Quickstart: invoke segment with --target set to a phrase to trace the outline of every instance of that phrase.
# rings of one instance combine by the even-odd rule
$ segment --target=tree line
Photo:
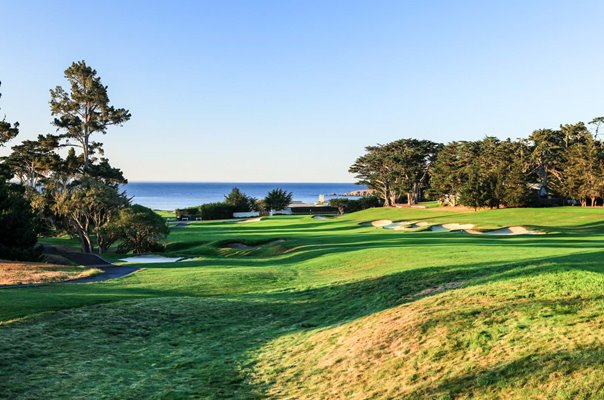
[[[82,251],[104,253],[115,243],[119,252],[145,252],[160,249],[168,232],[165,220],[149,209],[132,203],[119,186],[128,183],[120,169],[113,167],[105,156],[103,144],[95,140],[97,136],[107,133],[109,127],[122,125],[132,117],[126,108],[116,108],[110,104],[108,90],[95,70],[83,61],[77,61],[65,70],[64,76],[68,83],[67,90],[60,86],[50,90],[50,110],[56,133],[39,135],[35,140],[25,140],[11,147],[12,152],[1,160],[2,181],[0,188],[0,200],[3,212],[0,223],[0,256],[12,258],[35,258],[39,251],[33,250],[38,235],[54,233],[67,233],[79,239]],[[5,116],[0,123],[0,145],[4,146],[19,135],[19,123],[8,123]],[[20,184],[11,183],[15,178]]]
[[[260,199],[247,195],[238,188],[234,187],[231,192],[224,196],[224,201],[220,202],[208,203],[198,206],[181,209],[176,209],[177,218],[185,217],[197,217],[206,220],[228,219],[233,217],[233,213],[240,212],[249,212],[256,211],[260,213],[283,210],[289,206],[293,198],[293,193],[280,188],[274,189],[268,192],[264,198]]]
[[[366,147],[364,152],[349,169],[362,184],[373,190],[386,207],[406,202],[410,206],[418,203],[422,199],[432,199],[451,206],[461,205],[474,208],[523,207],[538,205],[580,204],[584,206],[595,206],[601,204],[604,198],[604,143],[598,137],[599,130],[604,124],[604,117],[597,117],[588,123],[562,124],[559,129],[537,129],[527,138],[512,140],[503,140],[490,136],[478,141],[454,141],[446,144],[436,143],[428,140],[406,139]]]

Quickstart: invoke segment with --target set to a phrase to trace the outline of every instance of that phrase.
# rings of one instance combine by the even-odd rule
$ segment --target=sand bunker
[[[476,226],[473,224],[465,224],[453,223],[449,223],[447,224],[443,224],[442,227],[448,230],[461,230],[472,229]]]
[[[141,255],[137,256],[133,256],[119,260],[122,261],[132,263],[167,263],[176,262],[184,260],[184,257],[167,257],[156,255]]]
[[[262,217],[257,217],[255,218],[250,218],[243,220],[237,222],[239,223],[245,223],[260,222],[262,219]]]
[[[329,218],[324,216],[316,215],[312,217],[313,219],[318,220],[327,220],[331,218]]]
[[[378,220],[371,222],[371,225],[375,227],[384,227],[393,223],[393,221],[389,220]]]
[[[427,227],[427,230],[433,232],[463,232],[475,235],[526,235],[545,234],[542,232],[532,231],[522,226],[512,226],[490,231],[484,231],[476,230],[474,224],[464,224],[456,223],[436,224],[432,225],[431,223],[426,221],[416,222],[403,221],[393,222],[390,220],[377,220],[370,223],[372,226],[390,230],[397,230],[411,231],[422,228]]]
[[[491,235],[528,235],[543,234],[543,232],[531,231],[524,227],[520,226],[513,226],[509,227],[491,231],[481,231],[470,229],[465,230],[466,233],[474,234]]]
[[[406,226],[403,227],[403,229],[410,230],[412,230],[425,227],[430,225],[430,223],[422,221],[423,222],[415,222],[411,223]]]
[[[413,222],[405,221],[401,221],[397,222],[394,222],[390,224],[383,226],[384,229],[395,230],[401,230],[406,227],[412,224],[413,224]]]

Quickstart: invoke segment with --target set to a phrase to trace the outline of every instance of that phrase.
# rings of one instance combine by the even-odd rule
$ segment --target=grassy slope
[[[177,264],[147,265],[146,270],[117,281],[96,284],[3,290],[0,300],[0,319],[6,323],[0,330],[0,376],[0,396],[29,398],[152,397],[310,397],[363,396],[394,397],[533,396],[570,398],[588,394],[604,396],[601,385],[604,312],[603,210],[561,209],[505,210],[463,213],[416,209],[370,210],[323,222],[304,217],[281,217],[244,225],[230,222],[200,223],[172,232],[169,250],[173,255],[202,256],[197,260]],[[521,224],[557,233],[543,236],[487,237],[445,233],[403,233],[358,225],[363,222],[384,218],[477,223],[486,228]],[[236,241],[254,244],[280,238],[287,242],[250,251],[219,248],[221,243]]]
[[[5,262],[0,259],[0,287],[6,285],[34,284],[56,282],[81,278],[89,277],[103,272],[96,268],[87,268],[80,266],[71,266],[29,262]]]

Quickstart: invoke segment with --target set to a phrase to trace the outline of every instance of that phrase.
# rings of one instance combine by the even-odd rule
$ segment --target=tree
[[[582,206],[587,206],[588,202],[595,207],[598,197],[601,197],[604,184],[604,160],[603,147],[601,142],[590,135],[585,137],[583,141],[573,143],[567,153],[567,162],[562,170],[564,178],[563,193],[566,197],[579,200]]]
[[[19,132],[19,122],[11,123],[7,122],[4,115],[0,121],[0,147],[4,146],[6,143],[17,136]],[[0,84],[1,87],[1,81]],[[1,93],[0,96],[1,99]]]
[[[82,252],[89,253],[94,251],[94,245],[93,234],[100,252],[107,249],[110,244],[108,237],[106,241],[103,234],[107,232],[105,228],[120,209],[128,205],[128,200],[123,193],[119,192],[117,186],[111,186],[91,177],[83,177],[64,186],[60,182],[56,185],[49,185],[49,190],[52,190],[53,196],[52,210],[58,216],[64,219],[64,225],[70,233],[80,238],[82,248]]]
[[[129,111],[123,108],[115,108],[109,105],[109,99],[107,91],[107,86],[103,85],[96,71],[83,61],[74,63],[65,70],[65,77],[71,86],[69,92],[58,86],[50,91],[51,95],[51,114],[55,116],[54,123],[58,130],[65,131],[60,137],[68,142],[64,145],[82,148],[84,169],[88,168],[91,163],[91,158],[95,151],[101,148],[100,143],[91,141],[91,136],[98,133],[105,134],[110,125],[121,125],[130,119],[131,115]]]
[[[366,154],[358,158],[348,171],[354,173],[359,182],[374,190],[384,201],[385,206],[394,206],[405,193],[409,205],[413,205],[420,201],[421,191],[428,183],[430,168],[440,145],[431,141],[411,139],[401,139],[384,145],[370,146],[366,147]]]
[[[0,186],[0,225],[0,257],[5,259],[34,260],[38,258],[40,252],[35,249],[37,239],[37,233],[31,208],[29,204],[24,197],[24,188],[18,185],[3,182]]]
[[[393,206],[399,196],[394,187],[396,179],[396,166],[389,157],[387,150],[384,145],[379,145],[375,146],[367,146],[365,149],[366,153],[358,158],[353,165],[349,168],[349,172],[354,174],[359,184],[364,185],[373,190],[380,198],[384,199],[384,206],[387,207]]]
[[[293,194],[279,188],[270,191],[265,198],[264,202],[269,210],[278,211],[285,209],[292,201]]]
[[[434,194],[443,204],[448,205],[455,206],[459,203],[460,193],[468,175],[468,167],[476,156],[475,151],[475,147],[472,142],[458,141],[454,141],[443,146],[437,154],[430,173],[430,182],[431,188]]]
[[[57,138],[52,135],[39,135],[37,140],[25,140],[20,144],[12,147],[12,153],[8,156],[3,158],[22,185],[26,185],[32,188],[36,188],[39,184],[40,179],[44,178],[55,168],[60,161],[60,156],[53,151],[58,145]]]
[[[475,163],[469,167],[467,179],[460,191],[460,203],[466,206],[472,207],[475,210],[489,205],[488,198],[488,194],[491,189],[491,183],[481,172],[478,164]]]
[[[602,117],[597,117],[593,119],[588,123],[591,125],[593,125],[594,129],[594,136],[597,141],[598,133],[599,135],[599,130],[604,124],[604,116],[600,116]]]
[[[540,179],[540,193],[546,193],[552,187],[557,185],[551,182],[550,176],[554,176],[559,181],[561,177],[560,170],[563,164],[563,137],[561,132],[549,129],[542,129],[534,131],[529,137],[529,140],[532,144],[532,152],[531,157],[535,171]]]
[[[343,215],[346,211],[347,207],[349,206],[350,200],[351,199],[343,198],[333,198],[329,200],[329,205],[332,207],[336,207],[338,210],[338,214]]]
[[[225,196],[225,202],[233,207],[235,212],[245,212],[252,211],[255,207],[257,201],[254,197],[248,196],[242,192],[238,187],[234,187],[229,194]]]
[[[503,186],[502,201],[505,206],[512,208],[529,206],[532,201],[530,186],[532,176],[528,171],[530,168],[529,150],[525,142],[520,141],[516,142],[506,142],[507,151],[502,155],[508,160],[505,164],[505,168],[503,176]]]
[[[13,172],[7,162],[1,162],[0,167],[0,258],[34,260],[38,258],[39,253],[35,248],[37,240],[37,233],[32,211],[29,203],[24,197],[24,187],[7,182],[13,177]],[[19,123],[8,123],[4,116],[0,122],[0,147],[5,145],[9,141],[17,136],[19,132]]]
[[[163,250],[165,246],[164,241],[169,233],[169,229],[166,224],[163,218],[150,209],[140,205],[133,205],[119,210],[119,216],[113,225],[113,229],[117,231],[118,236],[121,241],[117,249],[118,253],[125,253],[132,252],[138,254]]]

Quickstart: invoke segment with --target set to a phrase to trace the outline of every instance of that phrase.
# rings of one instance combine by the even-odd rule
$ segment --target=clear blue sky
[[[51,131],[48,89],[64,82],[63,71],[72,61],[83,59],[97,69],[108,89],[113,105],[131,109],[133,120],[99,139],[105,143],[107,157],[132,180],[226,181],[352,181],[347,169],[365,146],[404,137],[424,138],[444,142],[456,139],[478,139],[488,134],[504,138],[526,136],[534,129],[583,120],[604,114],[604,2],[600,1],[307,1],[25,1],[0,0],[0,69],[2,114],[21,123],[22,139]]]

